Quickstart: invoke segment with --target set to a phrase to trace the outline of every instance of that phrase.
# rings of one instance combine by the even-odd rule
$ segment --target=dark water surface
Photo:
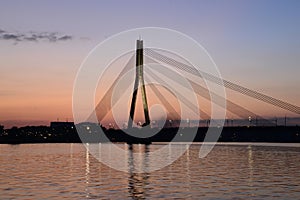
[[[136,173],[130,170],[133,157],[128,157],[128,172],[121,172],[108,167],[101,163],[90,154],[82,144],[22,144],[20,145],[0,145],[0,199],[133,199],[155,199],[159,198],[164,199],[176,198],[181,199],[300,199],[300,146],[293,147],[289,146],[258,146],[251,144],[217,145],[209,155],[203,159],[199,159],[199,144],[194,144],[177,160],[172,164],[157,171],[149,173]],[[145,145],[134,145],[132,150],[125,144],[117,144],[122,148],[132,151],[136,149],[143,149]],[[147,146],[150,152],[158,148],[161,144],[155,144]],[[185,144],[170,145],[170,149],[182,148]],[[167,158],[162,156],[161,160],[157,160],[158,163]]]

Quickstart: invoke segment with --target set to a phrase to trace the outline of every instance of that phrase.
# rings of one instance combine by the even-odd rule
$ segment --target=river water
[[[234,144],[218,144],[205,158],[199,159],[199,144],[191,145],[183,155],[170,165],[156,171],[147,173],[135,173],[130,166],[134,157],[126,157],[128,165],[128,171],[124,172],[113,169],[103,164],[93,157],[82,144],[32,144],[10,145],[0,145],[0,199],[124,199],[169,199],[173,198],[182,199],[300,199],[300,145],[289,144],[281,146],[277,144],[269,145],[245,144],[238,143]],[[125,144],[117,144],[129,152],[145,149],[150,152],[160,147],[163,144],[139,145],[134,145],[130,148]],[[168,145],[172,151],[187,146],[184,144]],[[166,158],[162,156],[159,162]],[[146,157],[148,153],[142,155]]]

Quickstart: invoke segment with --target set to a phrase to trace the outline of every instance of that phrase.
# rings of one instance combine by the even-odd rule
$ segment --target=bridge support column
[[[132,98],[130,110],[130,114],[128,122],[128,128],[132,128],[135,110],[136,105],[137,95],[139,87],[140,86],[142,97],[143,106],[144,112],[145,122],[142,126],[146,126],[150,124],[150,119],[149,115],[147,99],[145,86],[144,82],[143,69],[143,40],[137,40],[136,53],[136,74],[135,81],[134,85]]]

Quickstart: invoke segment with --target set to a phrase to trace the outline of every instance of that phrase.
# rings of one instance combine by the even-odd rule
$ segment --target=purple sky
[[[168,28],[182,32],[192,37],[206,48],[218,66],[224,78],[283,100],[299,105],[300,99],[299,81],[300,67],[300,1],[295,0],[281,1],[268,0],[236,1],[73,1],[26,1],[2,0],[0,4],[0,115],[0,121],[11,120],[40,120],[49,121],[59,119],[72,118],[72,93],[73,81],[82,61],[92,48],[109,36],[125,30],[139,27],[152,26]]]

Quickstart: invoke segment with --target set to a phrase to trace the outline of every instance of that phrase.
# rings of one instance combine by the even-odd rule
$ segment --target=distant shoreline
[[[0,134],[0,144],[12,144],[35,143],[103,143],[108,142],[135,143],[141,143],[143,144],[159,142],[189,142],[193,139],[194,142],[203,142],[207,133],[208,128],[204,127],[178,128],[164,128],[160,130],[155,128],[151,129],[142,129],[134,128],[129,131],[132,135],[128,134],[122,130],[118,129],[106,129],[102,127],[103,131],[99,132],[100,126],[89,126],[87,129],[85,124],[80,132],[80,137],[75,127],[71,126],[53,128],[45,126],[35,127],[27,127],[11,129],[7,132]],[[256,127],[244,126],[242,127],[223,127],[222,132],[217,142],[231,143],[229,142],[250,142],[283,143],[300,143],[300,126],[284,126]],[[194,137],[190,134],[194,132],[195,133]],[[176,134],[180,129],[180,135]],[[151,136],[151,132],[156,134]],[[206,141],[210,143],[215,141]],[[220,128],[214,127],[215,130]]]

